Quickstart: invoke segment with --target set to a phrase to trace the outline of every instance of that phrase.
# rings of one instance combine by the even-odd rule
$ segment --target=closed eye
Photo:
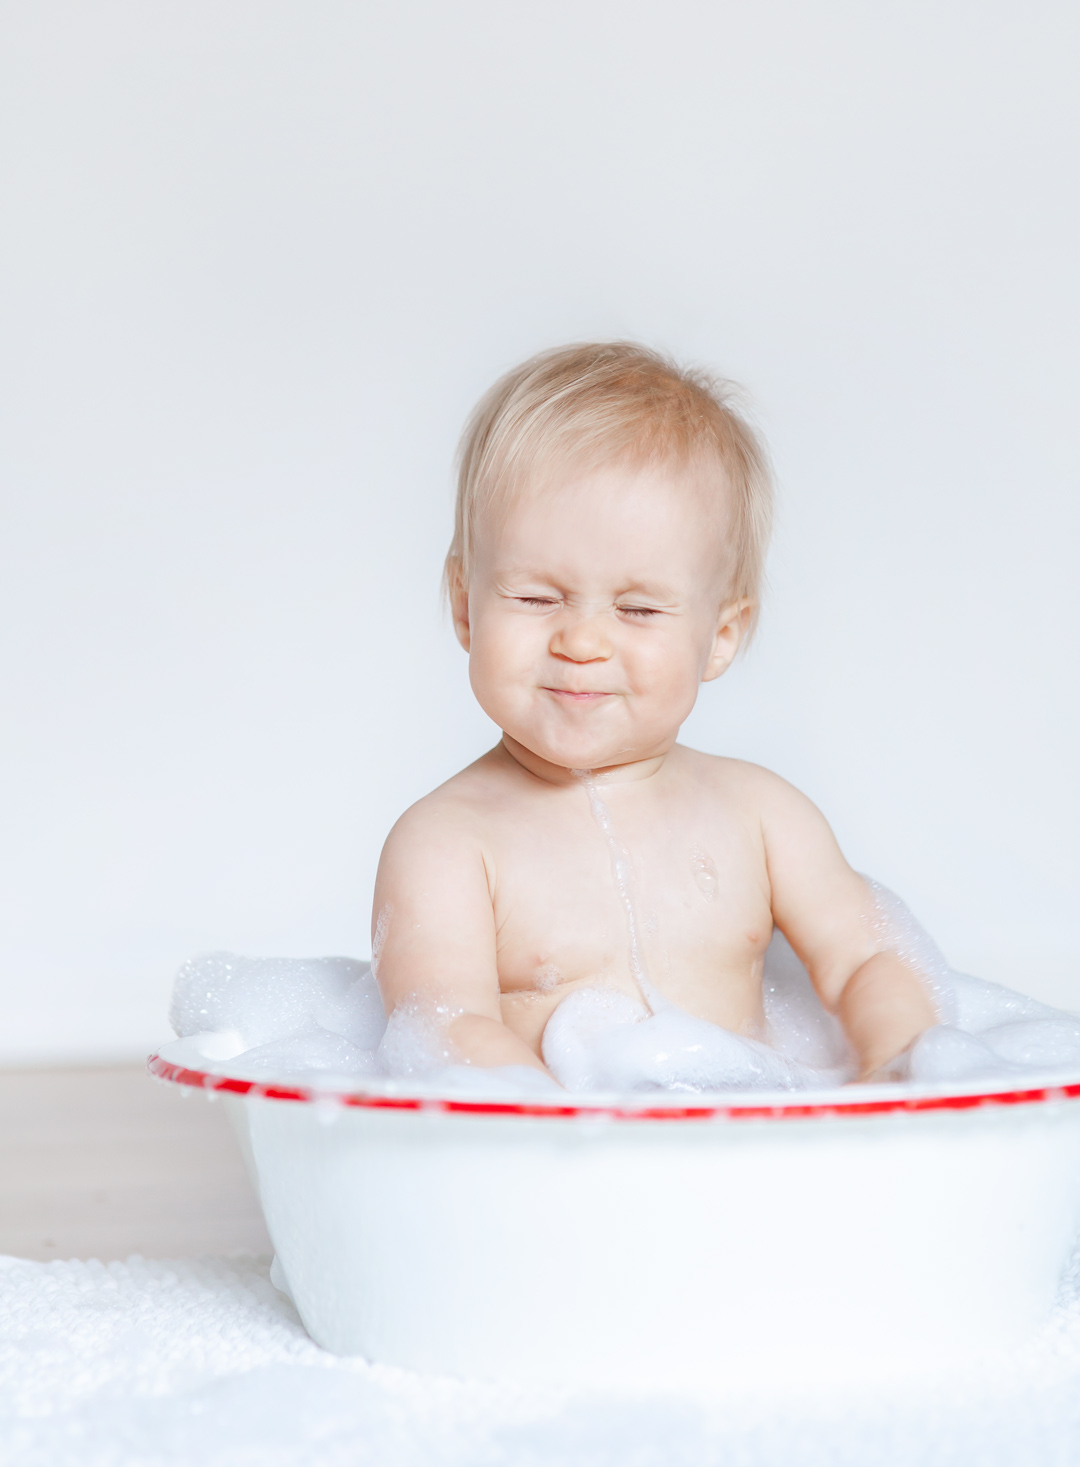
[[[529,606],[541,608],[553,606],[558,604],[554,598],[534,597],[527,596],[514,598],[521,604]]]
[[[624,615],[632,617],[645,618],[651,617],[660,614],[657,608],[637,606],[620,606],[616,609]]]

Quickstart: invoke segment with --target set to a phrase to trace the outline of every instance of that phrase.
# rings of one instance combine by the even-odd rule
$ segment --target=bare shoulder
[[[707,754],[679,745],[682,764],[689,778],[719,798],[762,816],[813,806],[807,797],[781,776],[759,765],[744,760]]]
[[[502,771],[489,754],[484,756],[417,801],[402,814],[390,831],[384,846],[384,858],[407,854],[419,848],[427,850],[453,845],[460,851],[467,847],[482,848],[485,836],[489,832],[492,806],[497,804]]]
[[[814,880],[846,879],[852,875],[825,816],[807,796],[778,774],[750,762],[693,753],[693,767],[699,779],[710,782],[714,798],[730,811],[737,811],[745,826],[759,832],[768,864],[773,889],[774,911],[784,910],[791,891],[801,891],[815,872]]]

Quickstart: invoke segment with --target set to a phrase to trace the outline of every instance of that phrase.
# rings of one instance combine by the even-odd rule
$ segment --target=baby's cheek
[[[697,651],[682,638],[658,639],[656,644],[648,649],[647,655],[642,658],[639,670],[640,692],[662,706],[683,707],[689,698],[691,706],[696,696],[699,679]]]
[[[535,656],[526,638],[513,630],[497,627],[480,627],[479,634],[474,639],[470,655],[470,681],[476,698],[486,713],[503,727],[532,682],[531,671]]]
[[[500,691],[505,691],[505,679],[499,677],[500,660],[489,645],[476,638],[470,651],[469,670],[470,682],[475,696],[483,709],[498,722],[497,713],[500,700]]]
[[[481,623],[476,649],[491,678],[519,678],[524,670],[531,666],[542,649],[542,639],[537,636],[538,626],[528,618],[491,616]]]

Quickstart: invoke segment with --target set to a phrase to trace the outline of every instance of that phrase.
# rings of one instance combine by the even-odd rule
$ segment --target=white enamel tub
[[[491,1379],[672,1386],[743,1377],[871,1375],[1011,1344],[1045,1324],[1080,1224],[1080,1084],[1029,1088],[845,1091],[807,1099],[753,1096],[712,1103],[523,1103],[439,1100],[373,1088],[331,1098],[314,1090],[260,1084],[182,1068],[154,1056],[148,1067],[161,1079],[233,1097],[284,1283],[312,1337],[329,1350],[419,1370]]]

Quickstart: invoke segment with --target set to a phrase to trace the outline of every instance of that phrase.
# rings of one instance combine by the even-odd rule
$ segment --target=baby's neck
[[[500,745],[510,759],[534,776],[554,785],[578,784],[583,773],[591,774],[607,784],[647,780],[655,776],[663,767],[675,743],[661,752],[647,757],[585,770],[567,768],[550,762],[537,755],[504,731]]]

